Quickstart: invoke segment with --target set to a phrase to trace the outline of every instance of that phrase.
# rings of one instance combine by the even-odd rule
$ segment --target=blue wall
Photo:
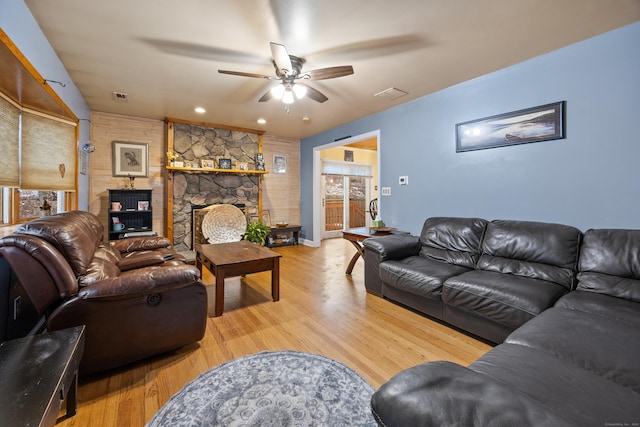
[[[90,134],[90,111],[84,99],[71,79],[63,65],[54,51],[27,7],[22,0],[0,0],[0,27],[35,68],[44,78],[59,81],[65,83],[66,87],[62,87],[56,84],[51,86],[58,95],[79,119],[88,119],[80,121],[79,144],[81,146],[89,142]],[[79,182],[78,207],[83,210],[88,210],[89,200],[88,175],[79,175]]]
[[[313,149],[346,135],[356,135],[380,129],[380,186],[392,188],[392,196],[380,197],[381,218],[389,225],[417,234],[428,216],[476,216],[488,219],[514,219],[555,222],[573,225],[583,230],[590,228],[640,228],[640,22],[602,35],[452,87],[334,129],[301,141],[301,188],[312,189]],[[549,103],[566,100],[566,139],[460,153],[455,153],[455,127],[458,123]],[[313,239],[312,193],[304,190],[301,195],[301,217],[306,239]],[[409,185],[400,187],[397,180],[400,175],[409,175]]]

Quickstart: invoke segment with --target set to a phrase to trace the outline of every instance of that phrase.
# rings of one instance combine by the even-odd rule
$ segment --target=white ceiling
[[[274,135],[303,138],[337,126],[636,21],[640,21],[640,0],[211,0],[120,0],[98,1],[76,0],[24,0],[92,110],[157,119],[168,117],[264,130]],[[289,53],[307,59],[302,71],[351,64],[356,72],[350,76],[307,83],[326,95],[330,100],[322,104],[306,99],[295,102],[287,113],[281,101],[257,102],[275,81],[218,74],[219,69],[274,75],[269,43],[273,41],[287,46]],[[392,86],[410,94],[392,101],[373,95]],[[115,103],[113,91],[127,93],[128,103]],[[206,114],[194,113],[197,106],[206,108]],[[255,122],[260,116],[268,121],[264,126]],[[43,76],[48,79],[60,80],[60,76]]]

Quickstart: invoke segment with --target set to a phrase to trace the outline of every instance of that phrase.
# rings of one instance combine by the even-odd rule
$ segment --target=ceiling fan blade
[[[272,56],[276,66],[280,74],[289,75],[293,71],[293,67],[289,55],[285,46],[277,43],[271,42],[270,45],[271,46]]]
[[[239,76],[256,78],[273,79],[273,77],[261,74],[250,73],[234,71],[224,70],[218,70],[219,73]]]
[[[301,77],[306,78],[307,75],[310,80],[317,80],[330,79],[350,75],[354,73],[353,66],[337,66],[336,67],[332,67],[314,70],[310,71],[306,71]]]
[[[266,102],[270,100],[273,96],[270,88],[258,101],[259,102]]]
[[[319,91],[307,85],[300,83],[296,83],[304,86],[308,89],[307,90],[306,96],[313,100],[317,102],[322,103],[328,100],[328,98],[323,94]]]

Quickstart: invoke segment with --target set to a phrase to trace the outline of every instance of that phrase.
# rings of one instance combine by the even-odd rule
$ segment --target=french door
[[[370,197],[371,177],[334,174],[324,174],[321,181],[322,185],[322,216],[323,222],[322,239],[328,238],[341,237],[344,229],[363,227],[368,224],[367,210]]]

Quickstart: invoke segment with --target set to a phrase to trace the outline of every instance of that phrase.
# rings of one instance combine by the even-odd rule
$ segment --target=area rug
[[[257,353],[224,363],[204,373],[189,383],[169,400],[148,423],[146,427],[175,426],[371,426],[376,425],[370,410],[370,400],[374,390],[362,377],[350,368],[337,361],[315,354],[291,351]]]

